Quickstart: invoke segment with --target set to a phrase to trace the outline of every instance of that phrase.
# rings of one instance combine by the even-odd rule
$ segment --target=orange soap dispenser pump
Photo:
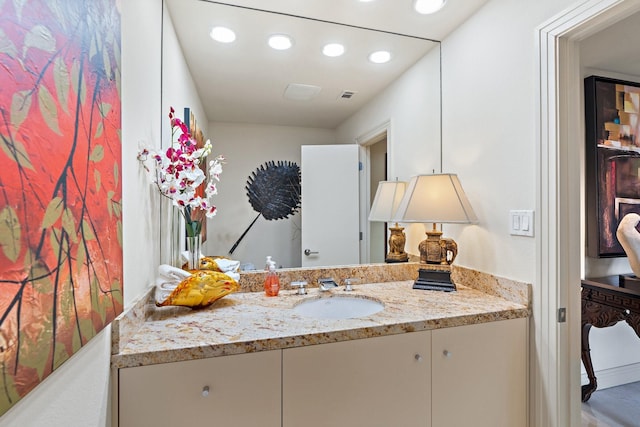
[[[271,260],[270,255],[267,259],[267,266],[266,264],[267,271],[265,279],[264,286],[266,296],[277,296],[279,292],[280,288],[279,278],[276,272],[275,262]]]

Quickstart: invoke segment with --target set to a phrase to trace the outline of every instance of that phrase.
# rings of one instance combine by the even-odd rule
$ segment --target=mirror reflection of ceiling
[[[439,12],[429,15],[422,15],[415,12],[413,8],[413,0],[374,0],[364,2],[360,0],[223,0],[218,2],[294,15],[308,17],[316,19],[414,36],[435,40],[442,40],[450,33],[485,4],[489,0],[447,0],[445,5]],[[186,0],[182,0],[177,3],[184,3]]]
[[[287,11],[287,15],[256,10],[251,8],[265,7],[264,1],[238,0],[230,2],[243,7],[200,0],[167,0],[168,9],[179,41],[199,93],[207,117],[213,121],[269,124],[333,129],[353,114],[439,43],[425,39],[424,31],[417,38],[318,21],[317,18],[365,26],[367,22],[362,16],[387,17],[385,30],[391,31],[402,16],[409,25],[418,20],[433,21],[433,15],[419,15],[411,9],[410,2],[405,9],[398,8],[399,0],[381,0],[365,3],[356,0],[288,1],[269,1],[269,8],[280,12]],[[293,100],[284,98],[285,91],[290,84],[318,86],[321,91],[310,100]],[[238,37],[234,43],[225,44],[213,41],[209,35],[211,28],[218,25],[232,28]],[[293,48],[285,51],[272,50],[266,43],[269,35],[283,33],[294,38]],[[329,42],[339,42],[345,45],[346,53],[336,59],[322,55],[322,46]],[[374,50],[389,50],[392,54],[392,60],[385,64],[372,64],[366,57]],[[364,15],[364,7],[381,7],[396,11],[390,15],[381,10]],[[454,8],[460,16],[456,0],[449,0],[440,14]],[[316,19],[300,19],[289,14],[312,16]],[[345,91],[355,93],[348,99],[340,97]],[[472,0],[477,6],[487,0]],[[437,27],[442,32],[442,24]]]

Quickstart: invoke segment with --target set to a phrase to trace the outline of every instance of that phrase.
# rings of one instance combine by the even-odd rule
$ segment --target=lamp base
[[[389,227],[390,235],[388,243],[389,245],[389,251],[385,258],[385,263],[391,263],[408,262],[408,254],[404,250],[406,239],[404,232],[403,233],[404,228],[397,225],[394,227]]]
[[[389,258],[390,257],[385,258],[385,263],[401,263],[408,262],[408,255],[407,257],[403,259]]]
[[[450,275],[451,273],[450,268],[443,269],[431,268],[429,269],[419,268],[419,276],[413,285],[413,289],[442,291],[447,292],[456,291],[456,286],[451,280]]]
[[[449,265],[453,263],[458,253],[457,244],[453,239],[447,238],[442,238],[442,231],[437,230],[435,222],[432,230],[426,231],[427,239],[423,240],[419,245],[420,258],[420,262],[426,264],[434,264]]]

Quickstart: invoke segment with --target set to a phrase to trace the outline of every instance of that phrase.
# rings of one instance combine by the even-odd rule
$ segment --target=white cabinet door
[[[119,369],[119,427],[177,427],[188,426],[281,427],[281,351],[277,350],[180,362]]]
[[[527,319],[524,318],[442,329],[432,331],[432,407],[433,412],[432,423],[433,427],[471,426],[478,427],[514,427],[527,425]]]
[[[383,427],[396,426],[411,427],[415,426],[430,427],[431,396],[430,391],[430,332],[426,331],[288,349],[283,350],[283,427],[331,427],[352,426]]]

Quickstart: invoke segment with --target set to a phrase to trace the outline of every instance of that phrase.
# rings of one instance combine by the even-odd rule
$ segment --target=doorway
[[[582,267],[582,240],[580,192],[581,172],[581,159],[575,151],[584,145],[584,115],[581,100],[582,77],[580,70],[579,43],[587,37],[640,10],[640,3],[628,0],[589,0],[554,17],[538,28],[539,68],[539,138],[537,208],[539,212],[536,226],[541,232],[537,244],[536,278],[533,293],[531,372],[531,425],[581,426],[580,360],[580,282]],[[567,323],[558,323],[557,318],[558,309],[567,307]]]
[[[355,139],[361,148],[361,179],[360,194],[361,216],[361,263],[384,263],[388,249],[387,244],[387,223],[377,222],[372,222],[368,220],[370,209],[374,199],[379,182],[388,180],[389,170],[390,122],[386,122]]]
[[[385,131],[380,139],[368,146],[370,168],[368,178],[370,183],[369,200],[368,206],[370,207],[373,202],[376,193],[378,182],[387,180],[387,136]],[[386,232],[388,228],[387,223],[377,222],[370,222],[369,254],[370,258],[369,263],[383,263],[388,249],[387,237]]]

